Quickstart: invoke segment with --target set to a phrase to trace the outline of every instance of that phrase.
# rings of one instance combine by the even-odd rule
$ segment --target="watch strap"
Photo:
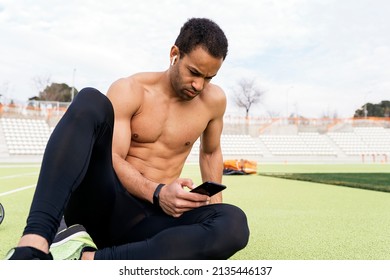
[[[156,188],[153,195],[153,204],[156,208],[160,208],[161,209],[160,205],[159,204],[159,195],[161,190],[164,185],[165,187],[165,184],[159,184]]]

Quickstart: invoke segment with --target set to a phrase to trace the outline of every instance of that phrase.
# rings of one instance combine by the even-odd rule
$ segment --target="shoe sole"
[[[71,239],[77,238],[80,237],[89,237],[88,233],[84,231],[83,232],[79,232],[72,234],[65,238],[57,242],[53,242],[51,246],[52,247],[56,247],[65,243]]]

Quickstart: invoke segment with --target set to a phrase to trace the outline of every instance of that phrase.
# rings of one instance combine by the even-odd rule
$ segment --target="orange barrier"
[[[225,174],[229,172],[230,170],[233,174],[235,170],[236,171],[241,172],[245,174],[257,174],[257,162],[244,159],[236,159],[232,160],[225,160],[224,163],[224,168]]]

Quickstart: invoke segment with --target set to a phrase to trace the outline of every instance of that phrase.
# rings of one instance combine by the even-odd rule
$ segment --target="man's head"
[[[212,20],[201,18],[194,18],[189,20],[184,24],[176,41],[170,52],[170,59],[171,65],[169,71],[171,84],[177,96],[184,100],[191,100],[201,93],[207,86],[215,75],[216,76],[227,54],[228,47],[228,43],[223,31]]]
[[[178,36],[175,42],[175,46],[177,46],[180,52],[180,56],[184,56],[188,54],[196,48],[200,46],[206,50],[210,55],[216,58],[222,58],[223,60],[226,58],[228,50],[228,41],[224,33],[218,25],[212,21],[208,19],[204,18],[192,18],[187,21],[182,27]]]

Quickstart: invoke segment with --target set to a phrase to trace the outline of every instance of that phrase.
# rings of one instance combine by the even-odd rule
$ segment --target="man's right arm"
[[[128,192],[139,198],[152,202],[153,193],[157,186],[157,184],[147,179],[129,163],[125,160],[128,154],[130,148],[131,138],[131,118],[136,113],[142,102],[142,95],[138,92],[143,89],[137,88],[137,85],[129,78],[121,79],[113,83],[107,92],[107,96],[113,105],[115,118],[113,135],[112,152],[113,167],[119,179]]]

